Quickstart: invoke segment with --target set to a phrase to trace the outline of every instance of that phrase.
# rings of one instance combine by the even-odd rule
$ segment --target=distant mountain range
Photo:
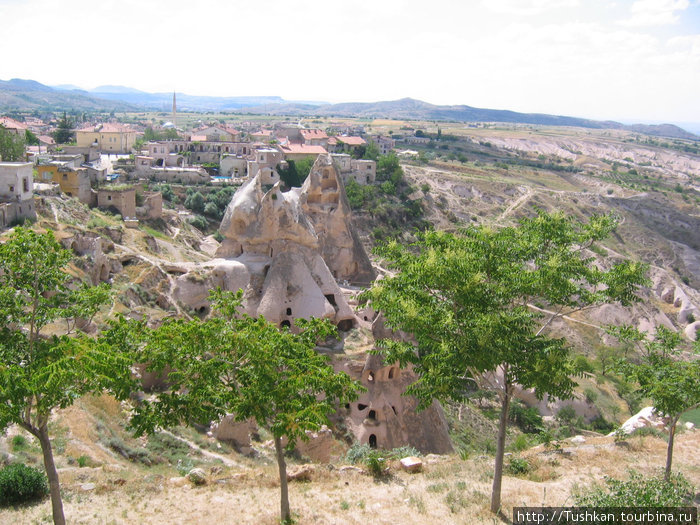
[[[410,98],[405,98],[400,100],[369,103],[343,103],[314,106],[288,103],[245,108],[238,111],[276,115],[297,115],[333,117],[386,118],[404,120],[452,121],[465,122],[497,122],[555,126],[569,126],[599,129],[616,129],[632,131],[651,135],[700,141],[700,137],[672,124],[649,125],[643,124],[626,125],[615,121],[601,121],[572,117],[533,113],[522,113],[511,111],[479,108],[463,105],[436,105]]]
[[[177,109],[183,111],[227,111],[247,113],[277,115],[324,116],[470,122],[498,122],[556,126],[570,126],[599,129],[620,129],[658,136],[696,140],[700,137],[672,124],[647,125],[643,124],[627,125],[612,121],[601,121],[564,116],[479,108],[463,105],[435,105],[411,98],[370,103],[349,103],[329,104],[321,102],[300,102],[288,101],[276,96],[215,97],[190,95],[177,93]],[[149,93],[128,87],[107,85],[88,90],[83,90],[73,85],[47,86],[32,80],[13,79],[8,81],[0,81],[0,112],[38,109],[42,110],[115,111],[142,111],[147,110],[170,111],[172,107],[172,93]]]
[[[24,111],[30,110],[69,111],[75,110],[82,111],[136,111],[141,109],[124,101],[108,101],[90,96],[87,92],[76,90],[67,91],[55,89],[32,80],[12,79],[8,81],[0,80],[0,112],[6,112],[15,110]]]

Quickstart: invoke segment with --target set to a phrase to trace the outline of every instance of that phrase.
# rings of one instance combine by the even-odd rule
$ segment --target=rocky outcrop
[[[244,289],[245,312],[254,316],[262,315],[271,322],[294,329],[294,319],[315,317],[331,319],[342,331],[354,327],[358,321],[338,285],[338,280],[370,282],[374,276],[369,260],[351,226],[351,213],[342,184],[329,156],[321,156],[314,165],[303,187],[283,191],[280,181],[272,186],[264,185],[260,172],[237,191],[227,208],[219,230],[224,238],[216,254],[217,258],[175,278],[173,297],[202,315],[209,314],[208,294],[210,289],[218,287],[228,290]]]
[[[447,423],[440,405],[435,402],[421,412],[417,410],[418,401],[413,397],[403,395],[407,387],[418,378],[410,369],[400,370],[397,364],[385,365],[379,356],[370,355],[364,363],[351,362],[337,363],[336,367],[360,382],[367,389],[357,399],[340,410],[339,415],[359,442],[374,448],[389,449],[406,445],[412,446],[424,453],[450,453],[453,449],[449,437]]]

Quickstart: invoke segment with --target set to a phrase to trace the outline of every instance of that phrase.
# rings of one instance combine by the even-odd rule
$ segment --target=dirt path
[[[226,467],[243,468],[244,466],[238,462],[234,461],[223,455],[206,450],[200,447],[195,443],[185,438],[176,435],[166,430],[161,430],[160,432],[188,445],[193,450],[208,458],[221,461]]]

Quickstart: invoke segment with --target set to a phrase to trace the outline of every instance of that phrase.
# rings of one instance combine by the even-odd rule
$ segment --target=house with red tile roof
[[[366,146],[366,142],[362,137],[356,136],[350,136],[340,135],[329,138],[328,145],[328,149],[333,152],[342,153],[350,153],[360,147]]]
[[[325,131],[318,129],[301,129],[299,132],[301,136],[303,144],[310,145],[319,145],[325,147],[328,143],[329,138]]]
[[[21,134],[23,137],[28,127],[26,124],[17,121],[7,116],[2,116],[4,117],[0,117],[0,126],[4,127],[5,129],[13,132],[19,135]]]
[[[287,142],[287,143],[278,145],[279,150],[283,153],[285,160],[292,160],[297,161],[309,157],[315,158],[322,154],[326,154],[327,150],[323,146],[300,144]]]

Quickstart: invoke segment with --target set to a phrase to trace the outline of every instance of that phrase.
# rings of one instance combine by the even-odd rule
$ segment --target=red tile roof
[[[285,145],[281,145],[280,148],[284,154],[304,154],[313,155],[326,154],[327,152],[323,146],[315,145],[298,144],[294,143],[290,143]]]
[[[355,136],[337,136],[336,138],[338,141],[351,146],[358,146],[365,145],[366,141],[363,138]]]
[[[299,131],[303,138],[307,140],[312,139],[326,139],[328,138],[327,134],[323,131],[318,129],[303,129]]]
[[[9,117],[0,117],[0,125],[9,130],[9,129],[20,130],[24,130],[28,129],[28,126]]]

